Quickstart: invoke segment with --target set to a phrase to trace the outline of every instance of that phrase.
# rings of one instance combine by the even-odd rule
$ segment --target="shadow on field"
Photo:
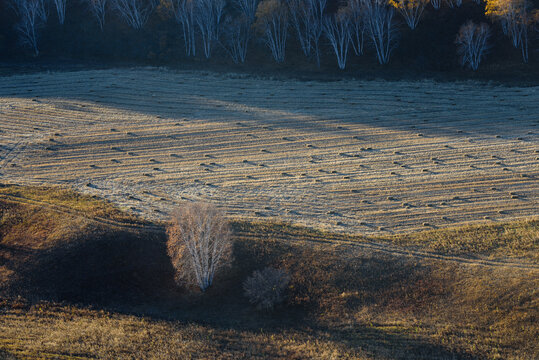
[[[307,245],[295,245],[290,242],[253,239],[243,239],[236,241],[233,266],[216,279],[214,285],[205,294],[178,289],[173,280],[173,270],[167,257],[164,236],[112,230],[104,233],[93,231],[83,239],[57,246],[42,253],[35,253],[25,266],[19,268],[20,283],[17,288],[32,301],[48,300],[82,305],[114,312],[161,320],[200,324],[228,334],[255,333],[262,332],[279,336],[284,330],[312,336],[319,334],[325,340],[341,344],[361,352],[397,359],[471,359],[465,354],[454,353],[444,347],[431,344],[419,338],[361,323],[345,327],[320,321],[317,315],[328,311],[336,317],[345,319],[362,307],[382,307],[401,310],[417,310],[428,304],[432,296],[444,292],[435,286],[414,288],[414,284],[428,281],[428,268],[389,257],[362,256],[351,253],[349,249],[313,248]],[[255,311],[243,295],[242,281],[254,271],[267,266],[285,268],[292,277],[288,303],[271,313]],[[226,337],[220,340],[223,346],[238,346],[229,343],[230,339]],[[344,298],[341,294],[353,294]]]
[[[400,335],[369,327],[363,327],[349,330],[335,329],[327,332],[331,334],[331,340],[345,344],[351,348],[357,349],[361,349],[374,358],[391,359],[408,359],[443,360],[486,360],[486,358],[479,357],[468,354],[456,352],[444,347],[409,337],[404,335]]]
[[[19,358],[1,349],[0,350],[0,360],[16,360]]]
[[[192,120],[203,119],[209,122],[226,122],[244,120],[255,126],[269,125],[318,133],[336,130],[334,126],[328,125],[327,120],[337,120],[341,125],[352,124],[410,132],[420,131],[427,136],[455,136],[464,137],[485,135],[521,136],[537,124],[529,116],[533,111],[533,96],[527,93],[490,87],[484,84],[465,83],[403,82],[372,82],[350,83],[346,82],[310,83],[294,81],[266,80],[231,74],[181,73],[152,70],[127,71],[123,70],[109,70],[104,72],[78,73],[59,73],[57,78],[43,86],[45,79],[36,75],[35,81],[13,84],[6,84],[0,92],[1,97],[48,98],[92,102],[102,106],[171,119],[185,118]],[[510,118],[493,118],[492,114],[511,109]],[[61,79],[72,74],[67,83]],[[492,95],[484,89],[495,89]],[[61,110],[66,104],[56,104]],[[85,112],[79,108],[70,110]],[[410,125],[418,126],[411,131]]]
[[[82,238],[67,244],[63,243],[44,251],[36,251],[26,263],[19,267],[18,272],[22,282],[17,287],[30,291],[27,295],[58,301],[104,305],[124,302],[135,303],[162,296],[162,292],[173,287],[172,277],[173,271],[167,256],[163,237],[124,231],[110,231],[102,233],[94,228],[93,231]]]

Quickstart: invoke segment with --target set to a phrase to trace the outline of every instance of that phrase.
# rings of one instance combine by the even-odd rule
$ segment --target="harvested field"
[[[513,88],[473,83],[396,82],[376,81],[302,82],[294,80],[257,79],[242,75],[168,71],[156,69],[134,69],[32,74],[3,77],[0,88],[0,177],[1,181],[23,184],[61,184],[109,199],[131,211],[155,219],[163,219],[173,206],[184,200],[205,200],[217,203],[234,216],[248,219],[281,220],[350,233],[396,233],[458,225],[463,223],[490,220],[509,220],[537,215],[539,188],[539,87]]]

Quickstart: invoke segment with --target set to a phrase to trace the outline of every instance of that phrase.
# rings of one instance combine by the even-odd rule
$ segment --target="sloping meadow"
[[[76,210],[82,206],[104,209],[111,213],[119,211],[102,200],[62,191],[63,208],[3,197],[1,202],[0,286],[0,354],[39,358],[46,356],[76,356],[94,358],[169,358],[173,356],[204,358],[401,358],[405,359],[534,358],[538,355],[535,343],[538,333],[536,320],[538,276],[537,264],[526,259],[527,269],[508,264],[488,265],[463,263],[377,251],[360,246],[373,240],[276,223],[234,222],[234,262],[205,294],[175,286],[160,224],[144,229],[132,220],[105,225],[98,217],[84,216]],[[271,312],[258,312],[243,295],[242,283],[251,272],[267,266],[283,269],[292,276],[286,303]],[[10,191],[35,201],[53,198],[51,189],[17,187]],[[507,229],[521,228],[521,236],[537,236],[537,222],[524,227],[511,223],[502,226]],[[23,231],[20,224],[43,232]],[[490,258],[505,259],[492,250]],[[486,230],[479,232],[472,229],[471,234],[489,234]],[[467,257],[480,256],[471,250]]]

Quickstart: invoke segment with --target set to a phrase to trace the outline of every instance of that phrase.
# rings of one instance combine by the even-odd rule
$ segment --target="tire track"
[[[320,237],[311,236],[306,238],[302,236],[301,241],[321,244],[350,246],[374,252],[378,252],[397,257],[410,257],[418,259],[443,261],[456,263],[464,265],[499,267],[507,267],[516,269],[531,270],[539,270],[539,264],[517,261],[513,261],[469,258],[451,255],[446,255],[430,252],[407,249],[386,244],[371,242],[363,242],[347,240],[327,239]],[[99,217],[89,217],[82,212],[71,208],[46,202],[33,200],[2,194],[0,194],[0,199],[45,208],[48,210],[67,215],[76,216],[101,225],[128,230],[134,230],[155,233],[164,234],[164,226],[148,225],[142,225],[121,222]],[[234,237],[251,239],[256,238],[259,234],[239,231],[234,233]],[[272,234],[272,239],[283,241],[290,241],[290,237],[282,236]]]

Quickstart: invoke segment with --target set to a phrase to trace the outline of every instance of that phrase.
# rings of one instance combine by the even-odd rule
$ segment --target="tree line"
[[[436,12],[443,7],[454,9],[463,6],[463,0],[350,0],[346,1],[310,0],[73,0],[17,0],[7,0],[10,8],[16,17],[15,28],[19,43],[28,49],[37,57],[40,53],[40,33],[53,16],[61,26],[69,15],[68,3],[71,7],[84,7],[100,30],[104,30],[111,17],[116,17],[135,30],[144,29],[153,13],[166,14],[175,21],[181,34],[185,55],[192,57],[202,54],[206,58],[211,58],[216,48],[224,49],[234,63],[245,63],[250,45],[256,41],[263,42],[275,62],[282,63],[286,60],[287,41],[294,39],[307,59],[320,66],[321,46],[322,42],[335,58],[340,69],[345,69],[350,55],[361,56],[369,47],[380,64],[388,64],[397,45],[402,25],[415,32],[428,5]],[[530,0],[486,0],[486,4],[478,0],[468,0],[474,3],[489,21],[477,23],[470,20],[463,22],[454,38],[455,46],[462,66],[476,70],[490,48],[493,26],[499,27],[513,47],[519,51],[523,62],[528,62],[530,38],[537,37],[539,13]]]

